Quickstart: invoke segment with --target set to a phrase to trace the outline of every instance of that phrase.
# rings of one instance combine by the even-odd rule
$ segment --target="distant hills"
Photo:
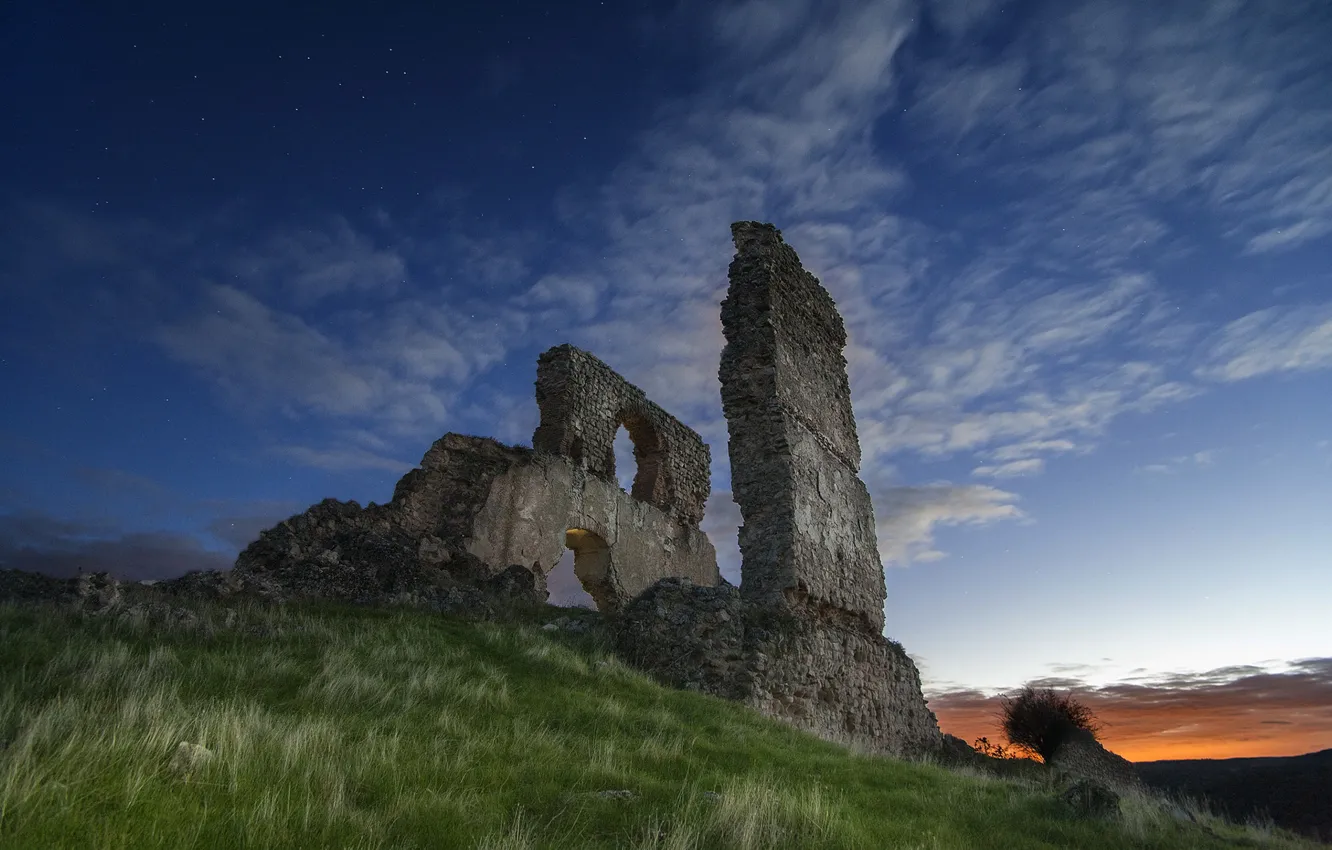
[[[1207,800],[1215,810],[1238,822],[1267,815],[1277,825],[1325,842],[1332,842],[1332,748],[1298,756],[1284,757],[1182,760],[1168,760],[1134,763],[1145,783],[1156,789]]]

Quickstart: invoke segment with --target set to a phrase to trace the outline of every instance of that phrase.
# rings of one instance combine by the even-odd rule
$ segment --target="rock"
[[[1106,819],[1117,817],[1120,812],[1119,804],[1120,796],[1107,786],[1089,779],[1078,779],[1060,795],[1060,800],[1071,808],[1080,817]]]
[[[9,602],[21,604],[43,602],[67,602],[77,599],[75,579],[61,579],[35,573],[14,569],[2,569],[0,573],[0,602]]]
[[[86,612],[95,615],[107,614],[120,607],[122,600],[120,582],[105,572],[80,575],[76,580],[75,588],[80,607]]]
[[[1142,790],[1144,786],[1132,763],[1120,756],[1104,748],[1096,739],[1093,733],[1083,729],[1070,729],[1056,748],[1049,761],[1049,767],[1059,776],[1076,780],[1086,779],[1116,791]]]
[[[188,782],[196,770],[212,759],[213,753],[200,745],[182,741],[178,746],[168,766],[171,773],[184,781]]]
[[[604,790],[597,792],[597,796],[602,799],[606,799],[623,800],[627,801],[635,799],[637,795],[632,790]]]

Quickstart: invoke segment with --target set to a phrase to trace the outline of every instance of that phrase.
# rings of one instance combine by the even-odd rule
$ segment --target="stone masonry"
[[[844,356],[845,328],[832,300],[772,225],[740,221],[731,226],[736,252],[721,313],[726,342],[719,373],[728,428],[733,490],[741,515],[742,581],[740,587],[698,587],[677,578],[661,582],[627,607],[616,634],[622,653],[666,682],[736,699],[820,736],[870,752],[909,756],[936,751],[943,742],[934,714],[925,705],[917,669],[900,645],[883,637],[885,587],[869,493],[858,475],[860,456]]]
[[[791,603],[830,607],[863,618],[871,629],[882,630],[885,588],[869,494],[858,474],[860,455],[844,356],[846,331],[831,298],[772,226],[742,221],[731,226],[737,252],[730,268],[730,287],[721,309],[726,341],[719,372],[728,427],[733,492],[744,521],[738,537],[743,560],[741,592],[749,601],[778,606]]]
[[[702,439],[591,354],[565,344],[540,355],[536,390],[542,417],[531,448],[504,445],[492,439],[449,433],[435,442],[418,465],[397,483],[390,503],[366,506],[328,499],[262,533],[241,554],[226,577],[193,574],[163,583],[163,589],[209,587],[231,591],[252,590],[273,598],[320,597],[366,603],[409,602],[459,612],[507,598],[546,601],[546,576],[569,547],[574,551],[574,571],[603,613],[613,614],[662,577],[681,576],[708,587],[720,581],[714,547],[698,526],[710,487],[710,453]],[[639,464],[633,496],[617,486],[612,446],[617,428],[628,428]]]
[[[610,483],[617,482],[613,444],[618,427],[623,423],[632,439],[637,470],[631,492],[635,499],[655,506],[690,528],[698,528],[711,487],[711,452],[700,436],[647,398],[645,394],[592,355],[567,344],[550,349],[539,357],[536,396],[542,419],[532,439],[535,450],[568,458],[595,476]]]

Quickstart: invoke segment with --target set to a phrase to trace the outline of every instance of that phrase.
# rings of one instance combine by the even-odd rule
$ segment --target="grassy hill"
[[[1142,779],[1150,786],[1207,800],[1216,810],[1236,818],[1263,817],[1301,834],[1332,841],[1332,748],[1299,756],[1268,758],[1239,758],[1215,760],[1167,760],[1136,764]]]
[[[280,607],[189,602],[194,617],[168,623],[81,613],[68,606],[0,604],[0,848],[29,848],[571,848],[1112,848],[1313,847],[1265,828],[1233,827],[1204,816],[1190,822],[1178,809],[1146,798],[1125,798],[1119,821],[1080,819],[1042,782],[1013,782],[927,765],[858,756],[715,698],[664,689],[610,657],[593,635],[543,629],[538,622],[510,625],[454,621],[426,612],[317,604]],[[172,762],[183,741],[209,751],[194,767]],[[544,618],[595,614],[547,609]]]

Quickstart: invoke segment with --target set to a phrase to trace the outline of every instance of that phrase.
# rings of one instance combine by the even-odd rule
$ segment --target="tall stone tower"
[[[733,492],[744,522],[738,538],[743,559],[741,593],[751,603],[782,608],[830,606],[860,619],[874,632],[882,631],[885,588],[869,492],[858,476],[860,456],[845,357],[846,331],[832,298],[770,223],[738,222],[730,227],[737,251],[729,270],[730,284],[721,315],[726,342],[720,365],[723,407],[728,423]]]
[[[883,636],[885,587],[870,497],[858,474],[860,455],[845,359],[846,330],[830,296],[770,223],[738,222],[731,226],[736,249],[721,315],[726,340],[719,371],[728,430],[733,494],[743,516],[739,539],[743,561],[741,586],[699,587],[675,578],[659,581],[626,607],[617,629],[617,646],[622,655],[663,682],[736,700],[814,734],[867,752],[915,757],[937,751],[944,739],[924,698],[918,670],[901,645]]]

